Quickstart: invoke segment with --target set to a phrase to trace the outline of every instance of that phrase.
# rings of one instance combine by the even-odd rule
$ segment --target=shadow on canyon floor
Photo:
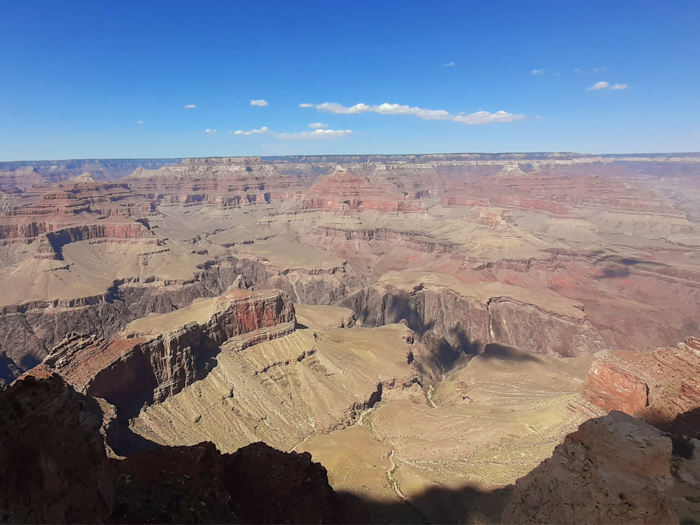
[[[514,347],[498,343],[491,343],[486,345],[483,351],[480,355],[484,358],[490,360],[496,360],[522,362],[534,362],[538,363],[543,361],[541,359],[531,353],[525,352]]]
[[[489,491],[485,491],[473,486],[466,485],[458,489],[451,489],[444,487],[433,487],[411,498],[411,502],[400,502],[392,503],[374,500],[347,492],[341,493],[350,504],[365,506],[370,514],[370,523],[385,524],[397,523],[416,524],[441,523],[499,523],[501,513],[508,503],[511,496],[511,487]]]

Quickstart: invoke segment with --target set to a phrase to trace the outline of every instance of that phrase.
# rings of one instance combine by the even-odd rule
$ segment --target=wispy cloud
[[[623,90],[628,88],[628,85],[624,84],[616,84],[612,86],[609,88],[612,90]]]
[[[541,120],[542,118],[542,116],[540,115],[538,115],[534,117],[537,120]]]
[[[210,129],[208,128],[204,131],[207,133],[216,133],[217,131],[217,129]]]
[[[139,124],[143,124],[145,122],[143,121],[138,121],[135,123]]]
[[[329,124],[325,124],[318,122],[317,123],[313,123],[308,125],[309,128],[314,129],[318,129],[327,128]]]
[[[601,81],[596,83],[588,88],[586,89],[589,90],[599,90],[608,88],[610,85],[609,83],[605,81]]]
[[[574,69],[574,72],[577,73],[582,71],[581,68],[578,68]]]
[[[260,99],[258,100],[251,100],[250,103],[251,106],[256,106],[261,107],[268,106],[268,102],[266,100]]]
[[[276,135],[277,138],[286,139],[318,139],[342,137],[353,133],[352,130],[336,130],[318,129],[311,132],[285,133]]]
[[[258,134],[271,133],[273,132],[266,127],[262,127],[259,129],[255,129],[248,131],[236,130],[238,131],[232,132],[236,135],[249,135]]]
[[[462,123],[474,125],[487,124],[494,122],[510,122],[523,119],[524,115],[511,114],[504,111],[498,111],[494,113],[490,113],[486,111],[480,111],[478,112],[466,115],[456,115],[451,120]]]
[[[609,69],[606,67],[601,67],[599,68],[595,68],[594,67],[593,72],[607,71]]]
[[[196,107],[197,106],[193,104],[189,104],[184,106],[184,109],[195,109]]]
[[[455,65],[455,63],[454,62],[450,62],[442,65],[445,67],[451,67]]]
[[[532,75],[535,75],[542,74],[546,71],[543,69],[533,69],[531,72]]]
[[[310,106],[320,111],[338,114],[357,114],[371,112],[387,115],[403,115],[414,116],[426,120],[448,120],[468,124],[485,124],[493,122],[509,122],[524,119],[524,114],[513,114],[502,111],[491,113],[484,111],[468,114],[462,112],[454,114],[444,110],[433,110],[405,105],[384,103],[380,105],[369,105],[362,103],[347,107],[337,103],[325,103]]]
[[[298,107],[303,108],[313,108],[314,106],[314,104],[306,103],[302,103],[298,105],[300,106]]]

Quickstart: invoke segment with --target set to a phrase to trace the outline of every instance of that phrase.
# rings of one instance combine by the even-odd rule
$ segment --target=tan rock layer
[[[221,344],[232,338],[246,337],[250,342],[273,339],[291,333],[295,328],[296,320],[293,305],[285,293],[277,291],[251,292],[231,288],[224,296],[203,301],[182,310],[133,323],[136,330],[153,329],[140,334],[132,330],[115,339],[108,339],[71,334],[52,350],[44,362],[54,368],[78,391],[103,398],[129,413],[144,402],[160,402],[207,375]]]

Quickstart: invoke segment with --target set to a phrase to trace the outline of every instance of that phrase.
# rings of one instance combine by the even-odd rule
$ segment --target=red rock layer
[[[42,259],[61,259],[61,246],[69,243],[83,240],[104,239],[118,242],[133,239],[150,239],[156,243],[146,219],[137,219],[155,210],[153,204],[141,198],[129,190],[126,184],[98,182],[88,176],[81,176],[63,183],[52,185],[40,185],[16,198],[0,218],[0,240],[7,242],[29,242],[38,238],[34,257]]]
[[[387,212],[396,212],[403,211],[407,212],[418,211],[420,207],[420,202],[413,200],[399,191],[395,185],[385,179],[350,174],[346,172],[339,172],[326,176],[304,193],[297,206],[301,210],[332,210],[336,211],[353,210],[377,210]]]
[[[675,420],[682,415],[700,409],[700,386],[697,379],[700,375],[700,340],[690,337],[675,348],[662,348],[646,353],[624,351],[600,353],[596,355],[583,391],[584,397],[607,410],[620,410],[630,414],[635,414],[656,425],[673,431]],[[689,429],[687,418],[683,426],[683,433],[700,437],[700,419]]]
[[[662,201],[654,191],[636,190],[614,181],[604,180],[595,176],[580,175],[574,176],[540,175],[531,173],[516,177],[505,175],[471,179],[445,192],[443,198],[443,205],[513,207],[542,211],[559,216],[575,216],[577,207],[596,208],[619,211],[675,215],[680,215],[674,207]]]
[[[616,359],[615,354],[610,353],[596,356],[589,373],[584,392],[584,396],[590,401],[608,411],[617,410],[630,414],[635,414],[647,407],[649,403],[648,382],[645,374],[642,378],[639,371],[630,370],[623,361]]]

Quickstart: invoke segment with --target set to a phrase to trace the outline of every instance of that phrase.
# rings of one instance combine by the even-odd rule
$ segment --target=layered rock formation
[[[564,356],[571,356],[595,352],[604,346],[601,337],[585,318],[580,303],[546,294],[539,294],[517,287],[495,283],[464,283],[445,275],[416,272],[389,272],[380,279],[380,286],[352,297],[354,309],[360,312],[358,319],[371,326],[407,319],[407,324],[422,337],[424,342],[436,352],[442,352],[441,359],[448,363],[459,357],[462,353],[477,354],[489,343],[500,343],[520,348],[526,351]]]
[[[607,410],[618,410],[639,416],[651,423],[674,433],[700,438],[700,390],[697,379],[700,369],[700,339],[688,338],[674,348],[660,348],[648,353],[640,353],[627,351],[605,352],[596,355],[584,389],[584,394],[589,400]]]
[[[7,291],[0,327],[9,334],[2,348],[20,367],[30,367],[69,331],[84,332],[78,318],[90,318],[97,335],[109,335],[140,315],[186,306],[195,297],[220,294],[241,272],[252,287],[285,289],[297,302],[356,306],[357,315],[366,320],[365,302],[356,298],[369,293],[386,272],[417,269],[454,276],[465,282],[490,282],[520,287],[534,295],[553,293],[580,303],[585,311],[585,335],[596,331],[589,348],[596,349],[600,338],[611,348],[664,346],[697,332],[700,271],[692,255],[700,244],[700,230],[661,193],[649,189],[649,180],[637,171],[653,167],[654,177],[675,185],[675,178],[658,174],[691,169],[696,161],[691,157],[608,158],[567,154],[507,155],[445,155],[346,157],[189,159],[177,164],[146,166],[118,182],[106,182],[88,166],[61,183],[49,178],[37,186],[4,194],[0,227],[5,237],[0,243],[0,282]],[[519,345],[522,336],[507,333],[523,308],[493,304],[503,310],[502,333],[488,340]],[[550,311],[534,313],[528,305],[528,327],[546,334],[563,323]],[[551,340],[560,355],[576,353],[580,344],[564,335],[582,327],[568,326]],[[485,339],[481,330],[464,334],[471,340]]]
[[[402,194],[396,186],[387,180],[351,174],[344,171],[338,171],[324,177],[307,191],[305,192],[298,205],[301,210],[329,210],[333,211],[368,210],[376,210],[386,212],[419,211],[420,203],[407,194]]]
[[[137,169],[126,179],[130,187],[144,196],[166,204],[204,204],[225,207],[236,207],[281,201],[297,197],[315,176],[306,174],[286,175],[279,172],[274,165],[263,161],[258,157],[235,157],[215,159],[184,159],[180,165],[163,166],[157,170]]]
[[[130,324],[120,338],[108,339],[72,334],[54,348],[44,362],[64,377],[76,390],[96,397],[100,397],[117,406],[122,416],[137,413],[143,403],[161,402],[206,375],[214,364],[214,360],[224,342],[234,339],[239,348],[289,334],[294,330],[296,321],[293,306],[285,294],[277,291],[249,292],[233,288],[221,296],[213,299],[196,301],[190,306],[169,314],[153,314]]]

